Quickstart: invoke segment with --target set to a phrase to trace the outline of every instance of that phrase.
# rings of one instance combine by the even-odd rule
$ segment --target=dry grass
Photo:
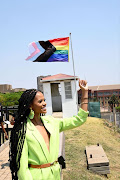
[[[66,165],[67,169],[63,170],[63,174],[64,180],[103,180],[107,179],[104,175],[99,175],[87,170],[86,157],[85,153],[84,152],[86,146],[89,145],[96,145],[97,143],[101,144],[110,162],[110,173],[108,176],[108,179],[112,180],[119,180],[120,178],[120,134],[114,131],[108,124],[105,120],[97,118],[94,118],[88,117],[87,122],[83,125],[80,127],[65,132],[66,141],[65,145],[66,159]]]

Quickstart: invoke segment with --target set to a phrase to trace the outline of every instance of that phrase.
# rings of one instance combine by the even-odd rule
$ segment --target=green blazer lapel
[[[42,136],[35,126],[34,125],[29,119],[28,117],[27,129],[28,128],[31,132],[32,130],[32,135],[33,135],[40,145],[40,147],[41,147],[43,152],[45,156],[47,161],[48,161],[49,164],[50,160],[50,154],[48,150],[44,140]]]
[[[41,117],[41,118],[45,127],[48,131],[51,135],[53,132],[54,131],[52,126],[49,120],[49,117],[45,116]]]

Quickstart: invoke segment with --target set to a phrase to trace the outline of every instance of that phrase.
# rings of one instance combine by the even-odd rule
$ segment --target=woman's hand
[[[80,80],[79,78],[79,87],[80,87],[82,91],[81,104],[81,108],[86,111],[87,111],[88,107],[88,90],[87,81],[85,80]]]
[[[82,92],[87,91],[88,91],[87,81],[85,80],[80,80],[79,78],[79,87],[81,88]]]

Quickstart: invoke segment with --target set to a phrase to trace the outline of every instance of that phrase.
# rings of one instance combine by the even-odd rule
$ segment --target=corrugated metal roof
[[[41,82],[54,81],[64,80],[71,79],[71,80],[74,79],[74,76],[63,74],[58,74],[50,76],[43,78],[42,78]],[[79,77],[75,76],[76,79],[79,79],[77,78]]]

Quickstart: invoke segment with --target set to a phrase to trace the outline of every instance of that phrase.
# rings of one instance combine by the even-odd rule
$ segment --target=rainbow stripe
[[[68,62],[69,60],[69,37],[65,37],[63,38],[59,38],[46,41],[43,41],[33,42],[29,44],[29,48],[30,56],[25,60],[30,60],[34,62]]]
[[[60,38],[49,40],[49,41],[56,49],[56,50],[53,55],[52,54],[48,60],[48,62],[58,61],[63,62],[68,62],[69,60],[69,37],[64,37],[66,38]]]

